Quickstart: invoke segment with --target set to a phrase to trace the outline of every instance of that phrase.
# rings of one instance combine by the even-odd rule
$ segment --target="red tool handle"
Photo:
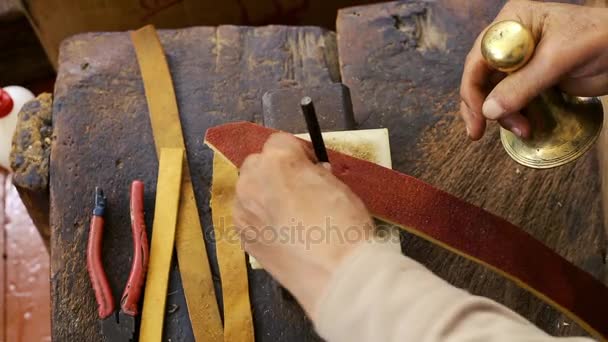
[[[148,264],[149,252],[148,242],[144,218],[144,186],[143,182],[136,180],[131,184],[131,199],[130,203],[131,217],[131,226],[133,238],[133,261],[128,281],[121,299],[121,310],[128,315],[135,316],[138,314],[138,305],[145,279]]]
[[[102,247],[104,220],[103,216],[93,215],[91,220],[87,251],[87,268],[94,291],[98,307],[99,318],[104,319],[111,315],[115,310],[115,303],[102,262]]]

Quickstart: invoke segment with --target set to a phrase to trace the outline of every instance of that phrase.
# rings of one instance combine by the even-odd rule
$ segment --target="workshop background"
[[[154,24],[159,28],[176,28],[203,25],[214,25],[226,24],[259,26],[271,24],[319,26],[334,30],[337,12],[339,8],[381,1],[351,0],[226,0],[220,2],[208,0],[0,0],[0,86],[19,85],[28,88],[35,94],[53,91],[58,50],[62,40],[76,33],[94,31],[121,31],[135,29],[147,24]],[[7,171],[0,169],[0,250],[2,257],[0,264],[0,341],[50,341],[50,314],[49,259],[48,250],[23,205]],[[607,0],[588,0],[589,5],[608,5]]]

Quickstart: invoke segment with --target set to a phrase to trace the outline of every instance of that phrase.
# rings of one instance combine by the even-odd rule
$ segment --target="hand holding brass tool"
[[[474,140],[481,138],[485,129],[486,119],[497,120],[506,131],[502,131],[503,143],[513,158],[525,165],[540,168],[557,166],[575,159],[591,146],[601,127],[602,113],[599,101],[578,96],[596,96],[608,93],[608,10],[561,4],[547,4],[528,1],[514,1],[508,3],[496,18],[495,23],[480,34],[466,61],[461,86],[461,114],[466,124],[468,135]]]

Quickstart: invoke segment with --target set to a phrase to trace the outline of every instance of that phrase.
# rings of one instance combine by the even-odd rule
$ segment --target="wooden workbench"
[[[598,167],[594,151],[571,165],[548,171],[527,170],[510,160],[500,145],[496,126],[491,124],[487,136],[475,144],[467,140],[463,124],[457,119],[458,89],[464,58],[477,34],[490,22],[502,5],[502,0],[447,0],[432,2],[414,0],[343,9],[337,16],[337,34],[317,28],[272,26],[259,28],[227,26],[160,31],[160,37],[168,56],[176,91],[199,210],[206,234],[212,231],[208,202],[211,152],[201,142],[207,127],[235,120],[262,122],[261,96],[267,90],[290,85],[312,86],[342,81],[351,89],[357,123],[360,128],[389,127],[394,168],[412,175],[490,211],[518,225],[579,266],[607,283],[606,234],[603,228]],[[141,78],[127,32],[77,35],[62,45],[53,111],[54,134],[50,167],[51,213],[51,262],[53,339],[58,341],[99,340],[95,304],[85,267],[85,250],[93,189],[97,185],[105,187],[110,205],[104,249],[104,261],[114,293],[121,292],[127,278],[131,249],[128,209],[128,185],[134,177],[144,180],[148,227],[151,227],[157,164]],[[552,334],[578,334],[583,332],[568,319],[500,276],[417,238],[404,233],[403,250],[452,283],[504,303]],[[317,340],[297,304],[263,271],[249,271],[250,287],[257,341]],[[171,274],[165,335],[173,341],[193,339],[176,264]],[[214,257],[214,246],[208,243],[209,254]],[[212,260],[213,274],[218,275],[216,263]]]

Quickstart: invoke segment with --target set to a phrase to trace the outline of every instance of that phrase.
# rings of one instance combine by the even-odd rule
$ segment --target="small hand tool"
[[[133,238],[133,260],[128,280],[120,301],[120,311],[116,310],[116,305],[102,262],[102,246],[104,223],[104,216],[107,204],[107,200],[101,188],[97,187],[95,191],[95,206],[92,214],[87,251],[87,268],[94,291],[98,307],[98,313],[101,325],[101,332],[106,341],[116,342],[121,341],[133,341],[136,330],[139,300],[141,296],[147,270],[149,249],[144,218],[144,207],[143,202],[144,186],[143,182],[136,180],[131,184],[130,199],[130,206],[131,226]]]
[[[307,96],[301,99],[301,104],[302,112],[303,112],[308,130],[314,150],[316,157],[319,162],[329,162],[329,160],[316,114],[316,113],[312,99]]]
[[[500,129],[501,142],[508,155],[519,164],[536,169],[546,169],[560,166],[578,159],[592,147],[602,131],[604,111],[600,97],[580,97],[568,95],[554,87],[546,89],[538,96],[530,101],[527,106],[519,111],[529,120],[531,132],[529,137],[523,138],[503,128]],[[487,64],[496,70],[506,73],[512,73],[524,67],[533,55],[535,48],[535,40],[530,29],[518,21],[508,20],[495,23],[486,30],[481,42],[481,52]]]

